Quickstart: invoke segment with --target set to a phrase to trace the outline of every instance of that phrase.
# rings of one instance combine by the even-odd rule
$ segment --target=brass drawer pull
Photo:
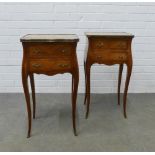
[[[64,53],[66,53],[68,51],[64,49],[63,48],[61,52]]]
[[[58,66],[63,68],[68,67],[69,67],[69,64],[59,64]]]
[[[41,64],[32,64],[32,67],[37,68],[41,67]]]
[[[97,56],[97,59],[101,59],[102,57],[101,56]]]
[[[126,47],[126,43],[124,42],[120,42],[119,44],[118,42],[118,47],[121,48],[125,48]]]
[[[99,42],[98,44],[97,42],[97,47],[101,47],[100,48],[104,46],[104,43],[103,42]]]
[[[123,60],[125,57],[123,56],[119,56],[119,59]]]
[[[34,50],[33,53],[36,54],[40,54],[40,51],[38,50]]]

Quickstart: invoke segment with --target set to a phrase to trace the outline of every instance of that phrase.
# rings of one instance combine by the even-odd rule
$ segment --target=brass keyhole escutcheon
[[[60,52],[64,53],[68,52],[64,49]]]
[[[63,68],[68,67],[70,66],[67,64],[59,64],[58,66]]]

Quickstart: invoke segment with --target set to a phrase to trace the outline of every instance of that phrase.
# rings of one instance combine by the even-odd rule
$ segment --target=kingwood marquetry
[[[22,79],[25,96],[27,105],[28,119],[28,130],[27,137],[30,137],[31,131],[31,126],[32,122],[31,115],[31,111],[30,98],[28,86],[28,77],[30,78],[30,82],[32,91],[33,107],[33,118],[35,118],[36,105],[35,92],[34,77],[34,73],[39,74],[43,74],[51,76],[57,74],[69,73],[72,74],[72,114],[73,126],[74,134],[77,135],[76,128],[76,101],[78,88],[79,76],[79,71],[76,50],[77,43],[79,39],[76,35],[27,35],[23,37],[22,36],[21,40],[23,47],[23,52],[22,73]]]
[[[125,119],[127,117],[126,112],[126,103],[128,88],[129,83],[132,70],[132,63],[133,65],[132,57],[131,46],[132,38],[135,37],[131,34],[125,33],[86,33],[86,35],[88,39],[88,49],[85,54],[84,64],[85,74],[85,89],[86,87],[85,93],[85,97],[84,104],[87,104],[86,118],[87,118],[89,113],[90,97],[90,70],[92,65],[96,63],[110,65],[119,64],[119,68],[118,85],[118,104],[120,104],[120,89],[122,74],[123,69],[123,65],[126,64],[127,66],[127,73],[125,86],[123,102],[124,115]]]

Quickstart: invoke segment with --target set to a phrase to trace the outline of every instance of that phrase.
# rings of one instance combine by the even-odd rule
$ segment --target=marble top
[[[70,41],[70,42],[74,41],[78,41],[79,39],[77,35],[73,34],[28,34],[24,36],[19,40],[22,42],[53,42],[57,41],[62,42]]]
[[[89,37],[90,36],[107,36],[110,37],[108,36],[117,37],[125,37],[123,36],[129,37],[133,37],[135,36],[130,33],[122,32],[88,32],[84,33],[87,34],[85,35]]]

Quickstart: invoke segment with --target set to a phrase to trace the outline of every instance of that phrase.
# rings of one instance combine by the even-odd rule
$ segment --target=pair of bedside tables
[[[30,34],[21,38],[23,49],[22,76],[22,81],[27,105],[28,119],[28,130],[27,137],[30,137],[31,132],[32,116],[28,83],[28,77],[30,78],[30,82],[32,91],[33,109],[33,118],[35,118],[36,104],[35,94],[34,73],[39,74],[43,74],[51,76],[56,74],[71,73],[72,75],[72,119],[74,135],[77,135],[76,126],[76,101],[78,88],[79,78],[79,71],[76,50],[77,43],[79,40],[76,35],[50,35],[52,34],[44,35],[30,35]],[[87,106],[86,117],[87,118],[89,113],[90,97],[90,71],[91,67],[94,63],[110,65],[119,64],[118,92],[118,104],[120,104],[120,90],[121,80],[123,68],[123,64],[127,64],[127,74],[125,86],[123,103],[124,111],[124,116],[126,119],[126,100],[128,88],[129,83],[132,69],[132,64],[131,41],[134,36],[130,34],[126,33],[85,33],[88,38],[88,49],[85,53],[84,65],[85,75],[85,87],[86,89],[85,94],[85,98],[84,102]]]

